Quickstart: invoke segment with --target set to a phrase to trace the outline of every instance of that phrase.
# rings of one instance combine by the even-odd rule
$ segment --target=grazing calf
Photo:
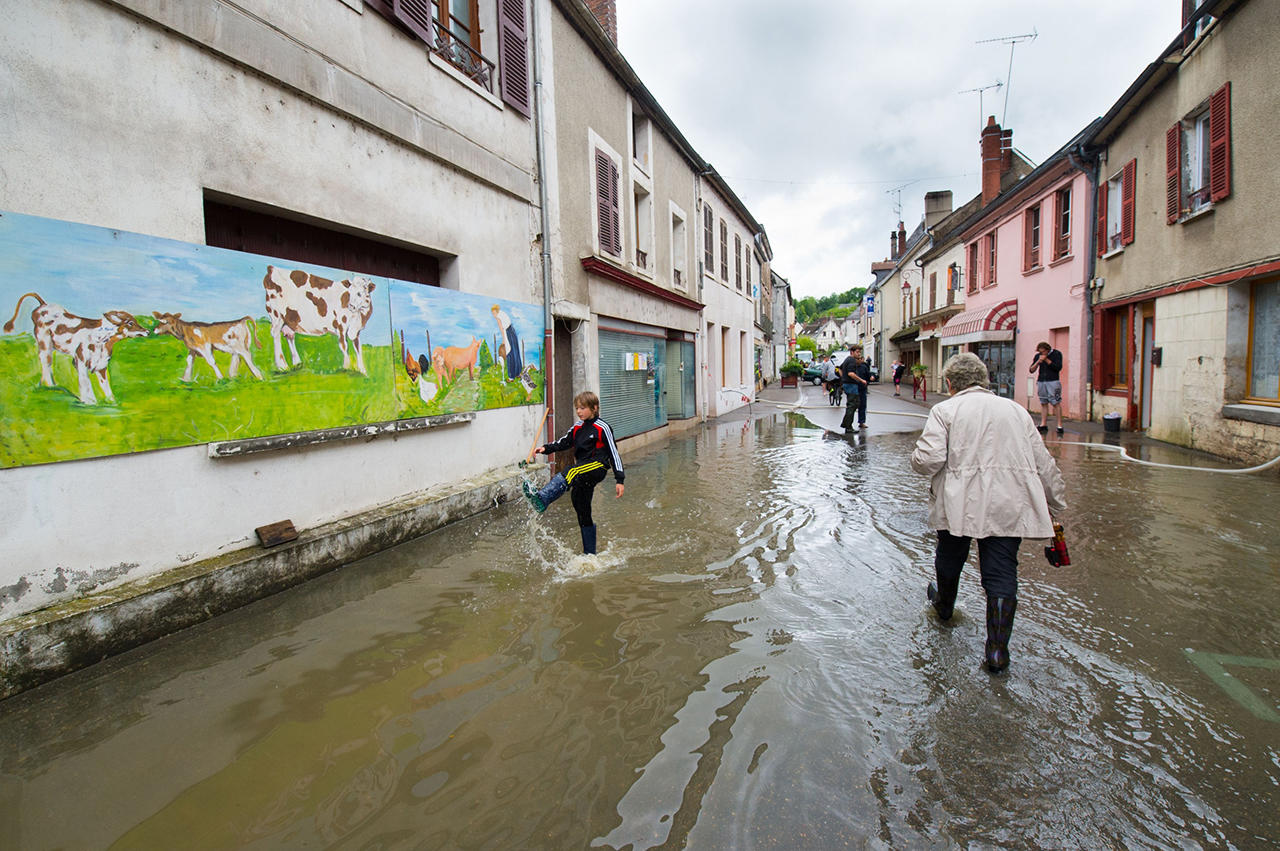
[[[349,339],[356,353],[356,369],[363,374],[367,374],[363,360],[363,352],[359,337],[373,311],[371,293],[376,284],[367,277],[357,276],[337,282],[299,270],[287,270],[269,266],[263,281],[266,311],[271,323],[276,369],[287,369],[281,341],[282,333],[287,340],[294,366],[302,364],[294,340],[296,333],[316,335],[332,334],[337,337],[343,356],[343,369],[350,369]]]
[[[133,315],[121,310],[106,311],[101,319],[91,319],[73,315],[59,305],[49,304],[37,293],[29,292],[19,298],[13,316],[4,326],[4,333],[12,333],[23,301],[30,296],[40,303],[31,313],[41,370],[41,385],[50,387],[54,386],[52,374],[53,351],[58,351],[70,356],[77,370],[79,402],[90,405],[97,403],[89,376],[93,373],[106,400],[114,403],[115,399],[110,385],[107,369],[114,345],[122,339],[148,336],[148,332],[139,325]]]
[[[182,320],[181,313],[168,313],[153,311],[153,315],[158,321],[153,334],[169,334],[181,340],[187,348],[186,370],[182,378],[184,382],[191,382],[194,358],[198,354],[209,364],[217,379],[222,380],[222,375],[213,357],[214,350],[231,354],[229,374],[232,378],[237,376],[240,359],[244,362],[252,374],[260,380],[264,378],[252,359],[251,348],[259,347],[252,317],[246,316],[237,320],[218,322],[197,322]]]

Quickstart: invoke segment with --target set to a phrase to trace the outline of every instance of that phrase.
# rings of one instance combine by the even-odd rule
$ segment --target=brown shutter
[[[1121,240],[1123,246],[1133,243],[1135,239],[1135,210],[1136,188],[1136,158],[1126,164],[1123,172],[1121,214]]]
[[[1210,138],[1209,151],[1209,164],[1210,200],[1216,202],[1230,196],[1230,149],[1231,145],[1230,114],[1230,81],[1211,96],[1210,101],[1209,134]]]
[[[499,11],[499,59],[501,66],[501,92],[503,101],[527,118],[531,116],[528,56],[528,42],[526,31],[524,0],[500,0]]]
[[[428,45],[433,46],[435,42],[432,29],[432,23],[431,0],[391,0],[392,13],[395,18]]]
[[[596,149],[597,212],[600,248],[604,251],[617,255],[621,254],[620,237],[620,221],[618,203],[618,171],[611,158],[601,150]]]
[[[1096,226],[1096,252],[1098,257],[1102,257],[1107,251],[1107,221],[1109,190],[1109,181],[1103,180],[1098,186]]]
[[[1179,219],[1181,212],[1181,122],[1177,122],[1166,132],[1166,218],[1167,224],[1175,224]]]

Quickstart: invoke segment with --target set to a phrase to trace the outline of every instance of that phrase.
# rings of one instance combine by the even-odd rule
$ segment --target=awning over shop
[[[979,308],[963,312],[949,319],[938,334],[944,345],[959,345],[973,342],[1006,341],[1013,339],[1017,320],[1017,299],[1011,299],[990,307]]]

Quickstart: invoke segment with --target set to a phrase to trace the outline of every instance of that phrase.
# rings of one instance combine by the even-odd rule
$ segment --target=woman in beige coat
[[[987,596],[986,668],[994,673],[1006,669],[1009,660],[1008,647],[1016,605],[1018,548],[1022,538],[1050,538],[1053,534],[1051,515],[1065,511],[1065,489],[1060,470],[1045,448],[1032,419],[1024,408],[989,391],[987,368],[975,354],[961,353],[949,359],[942,372],[952,397],[934,406],[910,459],[913,470],[931,477],[929,523],[939,536],[935,559],[936,584],[930,583],[927,594],[941,620],[952,616],[959,580],[973,538],[978,540],[980,578]]]

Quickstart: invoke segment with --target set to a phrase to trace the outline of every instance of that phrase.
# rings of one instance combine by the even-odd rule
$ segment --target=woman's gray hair
[[[985,389],[989,387],[989,377],[987,368],[981,359],[969,352],[963,352],[953,356],[948,360],[943,369],[943,376],[950,384],[951,393],[958,393],[966,389],[977,386]]]

